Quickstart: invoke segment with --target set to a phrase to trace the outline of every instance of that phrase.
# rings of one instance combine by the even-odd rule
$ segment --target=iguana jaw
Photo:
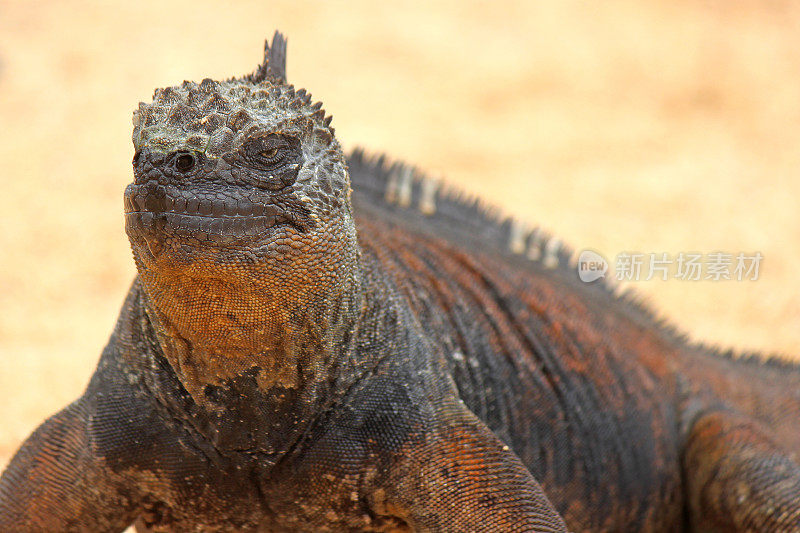
[[[219,248],[251,245],[265,247],[274,236],[290,233],[297,235],[311,231],[314,224],[306,208],[284,197],[275,203],[271,197],[259,202],[251,200],[255,195],[250,191],[193,186],[189,187],[182,184],[163,184],[154,179],[141,183],[133,183],[128,186],[124,195],[126,230],[132,241],[138,244],[148,255],[147,260],[154,262],[163,251],[172,249],[173,255],[178,249],[188,250],[187,246]]]
[[[171,334],[206,352],[228,357],[248,357],[258,353],[293,351],[292,345],[303,343],[308,325],[313,324],[317,335],[324,335],[330,310],[336,307],[357,274],[358,250],[353,224],[347,209],[325,219],[313,216],[297,191],[267,192],[248,191],[236,185],[209,187],[201,182],[188,184],[138,180],[128,187],[125,194],[126,226],[142,284],[158,319]],[[254,194],[262,201],[253,202]]]

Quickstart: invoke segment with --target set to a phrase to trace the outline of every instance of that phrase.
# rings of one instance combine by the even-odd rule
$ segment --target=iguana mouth
[[[252,202],[243,195],[238,197],[200,189],[191,190],[151,182],[143,184],[129,184],[124,195],[126,229],[135,233],[170,235],[213,240],[220,243],[256,239],[277,226],[290,226],[301,232],[305,231],[304,224],[278,205]]]

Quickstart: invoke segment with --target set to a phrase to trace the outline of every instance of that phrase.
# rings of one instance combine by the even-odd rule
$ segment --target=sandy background
[[[248,73],[259,61],[263,39],[279,27],[289,35],[289,79],[325,102],[343,145],[388,151],[483,196],[530,221],[543,224],[577,248],[591,247],[611,258],[620,251],[761,251],[765,257],[759,282],[643,282],[636,285],[659,309],[697,337],[727,345],[800,355],[800,283],[796,277],[800,246],[800,149],[800,3],[767,0],[546,2],[284,2],[215,2],[46,2],[1,0],[0,5],[0,392],[0,466],[37,423],[81,393],[112,327],[134,270],[123,229],[122,190],[130,179],[130,118],[138,101],[149,99],[155,86]]]

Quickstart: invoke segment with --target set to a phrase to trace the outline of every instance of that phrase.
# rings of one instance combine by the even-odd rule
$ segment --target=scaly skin
[[[141,531],[567,531],[790,531],[800,529],[800,470],[792,454],[800,450],[800,372],[788,364],[736,360],[690,344],[604,284],[578,282],[556,240],[524,232],[516,222],[498,220],[405,167],[356,153],[345,159],[322,108],[285,83],[285,41],[277,34],[263,64],[251,75],[222,82],[188,83],[160,90],[134,114],[134,181],[125,191],[126,228],[139,272],[85,395],[43,424],[23,445],[0,480],[0,531],[120,531],[136,520]]]

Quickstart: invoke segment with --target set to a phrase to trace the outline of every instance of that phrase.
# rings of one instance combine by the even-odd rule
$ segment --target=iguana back
[[[523,228],[521,223],[451,188],[446,187],[406,165],[356,152],[349,159],[360,244],[393,278],[445,358],[465,404],[522,458],[569,524],[580,524],[580,529],[653,529],[682,522],[682,450],[694,417],[709,407],[736,409],[761,421],[787,450],[800,454],[800,366],[780,359],[720,352],[690,341],[640,303],[603,280],[591,283],[579,281],[572,253],[555,237]]]

